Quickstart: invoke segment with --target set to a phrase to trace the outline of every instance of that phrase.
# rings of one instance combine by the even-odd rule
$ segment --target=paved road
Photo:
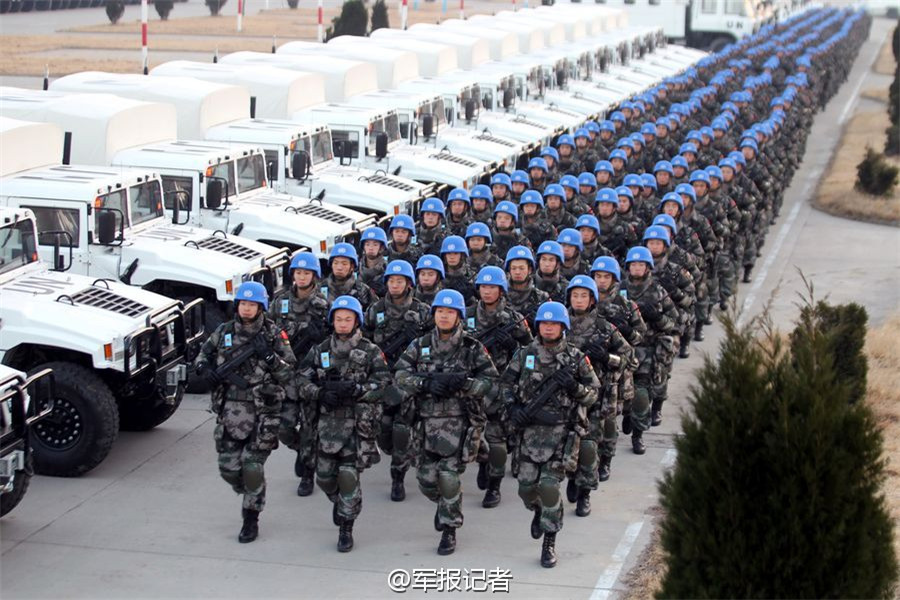
[[[605,598],[621,590],[620,578],[633,564],[650,533],[648,510],[656,503],[656,482],[665,467],[673,463],[672,439],[689,383],[702,358],[696,347],[691,359],[677,361],[663,425],[647,435],[648,451],[644,457],[633,456],[623,440],[613,466],[613,476],[594,497],[594,515],[580,520],[567,505],[565,527],[559,538],[560,565],[548,571],[538,565],[539,543],[529,539],[529,517],[516,496],[513,480],[504,480],[502,506],[488,511],[481,508],[472,470],[464,475],[466,525],[460,530],[457,554],[446,558],[436,556],[437,535],[432,528],[433,507],[412,486],[406,503],[390,503],[388,469],[384,463],[363,475],[364,509],[355,531],[357,546],[350,555],[335,552],[336,528],[330,524],[330,506],[320,491],[306,499],[295,497],[290,455],[282,449],[270,458],[268,507],[261,519],[261,538],[250,546],[236,543],[241,503],[217,476],[212,441],[212,420],[201,397],[188,397],[176,416],[155,431],[121,436],[109,459],[82,479],[35,478],[23,504],[1,522],[3,578],[0,593],[5,598],[46,597],[290,597],[375,598],[391,596],[386,575],[395,568],[510,569],[514,597]],[[811,209],[807,201],[836,141],[891,24],[879,19],[846,84],[816,121],[807,156],[787,196],[779,224],[772,229],[754,281],[741,287],[739,301],[749,315],[757,314],[776,287],[772,315],[783,326],[796,312],[793,302],[800,285],[797,266],[836,302],[863,301],[877,323],[899,304],[900,234],[897,229],[840,220]],[[719,336],[715,326],[701,349],[714,353]]]

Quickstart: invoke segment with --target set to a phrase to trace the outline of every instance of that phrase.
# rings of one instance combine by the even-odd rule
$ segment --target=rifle
[[[319,341],[322,331],[318,326],[314,327],[310,325],[305,328],[298,328],[290,338],[289,341],[294,356],[299,360],[303,359],[310,349]]]
[[[520,323],[527,319],[523,315],[520,319],[514,320],[504,324],[498,323],[483,331],[477,338],[490,352],[493,355],[495,348],[500,349],[508,349],[508,343],[500,344],[500,340],[506,338],[510,338]]]
[[[393,364],[399,356],[409,345],[414,340],[420,335],[420,327],[413,323],[409,322],[404,327],[381,346],[381,349],[387,359],[388,364]]]
[[[215,378],[219,381],[227,381],[239,389],[244,390],[248,389],[250,385],[248,381],[236,373],[237,369],[253,356],[257,354],[254,342],[256,338],[262,336],[262,330],[255,337],[249,340],[232,353],[226,361],[216,367],[214,371]]]

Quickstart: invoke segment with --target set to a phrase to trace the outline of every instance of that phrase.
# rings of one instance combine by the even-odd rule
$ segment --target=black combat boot
[[[295,475],[299,478],[302,478],[304,475],[305,469],[302,458],[301,452],[297,451],[297,454],[295,459],[294,468]]]
[[[391,494],[391,500],[397,502],[404,501],[406,494],[404,484],[405,472],[391,470],[392,479]]]
[[[590,493],[590,489],[586,488],[580,488],[575,513],[578,517],[585,517],[591,514]]]
[[[598,471],[598,478],[600,482],[605,482],[610,478],[611,472],[611,461],[612,457],[608,455],[601,455],[600,459],[600,463]]]
[[[238,540],[241,543],[250,543],[257,539],[258,535],[258,524],[259,512],[251,509],[242,509],[243,523]]]
[[[541,512],[542,512],[541,507],[537,506],[533,508],[534,516],[531,523],[530,531],[532,539],[539,539],[542,537],[543,533],[540,526]]]
[[[576,503],[578,496],[578,488],[575,482],[574,475],[569,477],[566,489],[566,494],[567,500],[571,503]]]
[[[440,522],[439,515],[439,505],[436,509],[433,522],[435,531],[439,532],[443,531],[443,527]]]
[[[719,309],[723,312],[727,310],[728,306],[728,300],[726,299],[721,299],[719,303]]]
[[[651,426],[655,427],[660,425],[662,421],[661,415],[662,401],[657,400],[653,400],[651,408]]]
[[[314,487],[313,470],[304,466],[301,466],[302,472],[300,475],[300,481],[297,490],[297,495],[303,497],[309,496],[313,493]]]
[[[699,342],[704,341],[705,337],[702,331],[703,327],[703,323],[697,322],[695,325],[694,340]]]
[[[334,526],[340,526],[342,523],[342,519],[339,514],[338,507],[338,503],[337,494],[332,495],[334,496],[329,496],[329,498],[333,504],[332,516]]]
[[[556,532],[551,533],[549,532],[544,534],[544,538],[541,557],[541,566],[547,568],[552,568],[556,566],[557,562],[557,558],[555,544]]]
[[[354,521],[353,519],[344,519],[340,526],[337,546],[337,550],[342,553],[349,552],[353,547],[354,543],[352,533]]]
[[[750,283],[751,281],[751,276],[752,266],[745,266],[744,268],[743,283]]]
[[[690,347],[691,337],[690,333],[680,336],[679,352],[678,356],[682,359],[686,359],[690,356],[689,347]]]
[[[631,434],[632,430],[632,424],[630,412],[623,412],[622,429],[622,433],[626,435]]]
[[[487,490],[489,481],[488,470],[488,462],[479,462],[478,471],[476,482],[479,490]]]
[[[501,500],[500,486],[503,478],[493,477],[488,480],[488,486],[482,504],[483,508],[492,508],[498,506]]]
[[[438,555],[450,555],[456,550],[456,528],[447,526],[445,526],[442,535],[438,548]]]
[[[632,435],[632,442],[633,452],[638,455],[644,455],[646,450],[644,443],[642,439],[642,431],[635,431]]]

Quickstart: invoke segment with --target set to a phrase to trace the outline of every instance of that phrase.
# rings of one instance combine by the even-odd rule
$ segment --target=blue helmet
[[[640,133],[644,135],[650,135],[656,137],[656,126],[652,123],[645,123],[641,128]]]
[[[564,204],[566,201],[566,195],[564,190],[562,186],[558,184],[551,184],[547,185],[544,191],[543,196],[546,200],[549,196],[559,196]]]
[[[643,145],[644,143],[643,135],[639,132],[634,132],[629,136],[633,149],[635,144]]]
[[[666,247],[670,246],[671,242],[668,230],[665,227],[657,225],[653,225],[645,229],[642,240],[645,244],[648,240],[655,239],[659,239],[665,243]]]
[[[526,186],[530,186],[530,178],[527,172],[523,170],[516,170],[511,174],[510,179],[511,183],[522,183],[526,185]]]
[[[592,214],[583,214],[576,220],[575,228],[579,230],[584,227],[587,227],[593,230],[599,235],[602,234],[598,218]]]
[[[480,285],[496,285],[502,288],[504,292],[508,291],[508,285],[505,272],[499,267],[495,266],[486,266],[481,268],[476,277],[474,284],[476,288]]]
[[[618,148],[610,152],[609,158],[610,162],[614,159],[620,159],[627,164],[628,158],[623,149]]]
[[[567,287],[567,297],[572,289],[579,288],[590,290],[595,301],[599,301],[599,293],[596,284],[592,278],[586,275],[580,275],[580,274],[573,277],[570,281]]]
[[[550,301],[544,303],[538,308],[535,319],[535,325],[544,322],[554,322],[562,324],[567,331],[570,327],[570,322],[568,313],[566,308],[562,303]]]
[[[518,209],[515,203],[508,201],[500,201],[494,209],[494,213],[495,217],[498,213],[506,213],[512,216],[514,222],[518,222]]]
[[[443,289],[435,295],[431,308],[432,315],[439,307],[455,309],[459,314],[460,321],[465,318],[466,310],[465,302],[461,293],[456,290],[450,289]]]
[[[459,188],[454,188],[448,195],[447,203],[454,201],[464,201],[466,204],[471,205],[471,202],[469,194],[465,189]]]
[[[709,165],[705,170],[707,174],[710,179],[715,178],[721,181],[723,180],[723,175],[721,170],[718,166],[714,165]]]
[[[669,119],[665,117],[662,117],[657,119],[655,123],[656,127],[663,127],[667,129],[670,129],[670,124]]]
[[[497,173],[491,177],[490,181],[491,185],[503,185],[510,189],[511,189],[511,180],[510,176],[505,173]]]
[[[438,256],[431,254],[425,254],[418,259],[415,269],[416,273],[424,269],[429,269],[438,272],[442,281],[445,277],[445,272],[443,264],[441,260]]]
[[[648,173],[644,173],[646,174],[641,175],[641,187],[650,187],[656,190],[658,186],[654,175]]]
[[[714,137],[714,132],[711,126],[703,126],[700,130],[701,135],[704,136],[712,138]]]
[[[665,214],[660,214],[653,218],[652,224],[654,226],[665,226],[670,228],[673,235],[677,233],[678,229],[677,224],[675,220],[671,215]]]
[[[364,230],[361,235],[361,243],[368,241],[375,241],[380,242],[383,246],[387,246],[387,237],[385,232],[381,227],[373,226]]]
[[[596,134],[600,132],[600,125],[595,121],[592,120],[585,123],[584,128],[588,130],[588,132]]]
[[[526,190],[522,195],[519,202],[520,206],[528,204],[535,204],[543,208],[544,206],[544,201],[539,191],[533,190]]]
[[[661,210],[666,202],[675,202],[679,207],[682,212],[684,209],[684,203],[679,193],[674,192],[670,192],[665,194],[659,203],[659,210]]]
[[[654,261],[649,249],[643,246],[636,246],[629,249],[626,255],[625,265],[628,265],[633,262],[645,262],[652,269],[654,265]]]
[[[741,164],[742,166],[746,166],[746,160],[742,153],[738,151],[733,151],[729,153],[728,157],[735,161],[736,164]]]
[[[674,175],[674,167],[680,167],[685,169],[689,169],[689,165],[684,157],[679,154],[672,158],[670,162],[672,166],[673,170]]]
[[[624,196],[632,200],[634,199],[633,193],[629,187],[622,185],[624,186],[618,186],[615,190],[617,196]]]
[[[551,156],[557,162],[559,162],[559,154],[557,150],[552,147],[548,146],[541,149],[540,156],[542,157]]]
[[[686,151],[685,145],[688,143],[692,143],[697,149],[702,142],[702,136],[700,131],[695,130],[691,130],[687,135],[685,144],[682,144],[680,152]],[[693,143],[696,141],[698,143]]]
[[[479,184],[474,186],[470,194],[470,199],[483,199],[489,201],[489,202],[493,200],[493,196],[490,187],[483,184]],[[505,183],[502,185],[506,185],[508,189],[510,186]],[[508,175],[502,174],[508,179],[509,179]],[[492,184],[494,179],[492,178]]]
[[[465,235],[466,240],[473,237],[482,237],[486,238],[487,243],[492,243],[492,235],[489,228],[485,223],[479,222],[475,222],[468,225]]]
[[[268,311],[269,303],[268,292],[263,284],[255,281],[246,281],[239,286],[235,294],[235,307],[241,301],[255,302],[261,305],[263,311]]]
[[[404,260],[392,260],[386,267],[382,276],[382,280],[386,282],[390,276],[396,275],[406,277],[411,287],[414,287],[416,283],[415,278],[415,274],[411,264]]]
[[[616,173],[610,161],[606,160],[601,160],[597,161],[594,167],[594,172],[595,174],[602,171],[612,174]]]
[[[624,179],[623,185],[627,187],[635,186],[637,187],[641,187],[641,176],[637,174],[627,174]]]
[[[572,190],[577,193],[578,191],[578,178],[571,174],[567,174],[560,177],[559,184],[564,188],[568,188]]]
[[[572,228],[564,228],[559,234],[556,241],[560,244],[564,244],[577,247],[581,252],[584,248],[580,232],[576,229]]]
[[[532,169],[537,168],[542,169],[546,173],[550,172],[548,166],[544,159],[540,157],[535,157],[530,160],[528,164],[529,171]]]
[[[615,258],[608,256],[601,256],[594,260],[591,269],[591,273],[592,275],[597,272],[606,272],[612,274],[617,281],[621,281],[621,272],[620,267]]]
[[[687,142],[682,144],[679,148],[679,154],[682,155],[687,152],[691,152],[692,153],[697,154],[697,148],[694,143]]]
[[[331,323],[334,311],[341,309],[353,311],[357,317],[357,326],[360,326],[364,320],[362,307],[358,299],[352,296],[347,295],[343,295],[336,298],[329,309],[328,320]]]
[[[746,147],[750,147],[758,154],[758,145],[756,140],[749,138],[745,138],[741,140],[739,147],[742,149]]]
[[[423,201],[420,208],[420,213],[433,212],[438,214],[443,217],[445,216],[445,208],[443,202],[439,198],[434,197],[428,198]]]
[[[549,254],[555,256],[561,264],[564,260],[564,256],[562,248],[558,242],[551,240],[546,240],[540,244],[535,255],[539,258],[542,254]]]
[[[615,125],[612,120],[603,120],[599,126],[600,132],[608,131],[607,132],[615,133],[616,130]]]
[[[535,268],[535,261],[531,249],[526,246],[518,245],[510,248],[505,259],[504,268],[507,271],[512,260],[524,260],[528,261],[533,269]]]
[[[442,256],[447,253],[461,253],[468,257],[469,253],[466,242],[462,237],[453,235],[445,238],[442,243],[440,252]]]
[[[702,182],[709,186],[710,184],[710,179],[708,173],[704,170],[700,169],[692,172],[689,180],[691,184],[698,182]]]
[[[690,184],[683,183],[676,186],[675,193],[682,195],[686,195],[690,197],[694,201],[696,201],[696,193],[693,188]]]
[[[726,167],[731,168],[733,171],[736,170],[736,162],[731,158],[727,157],[719,160],[718,166],[720,170]]]
[[[569,134],[561,134],[557,140],[556,147],[558,148],[563,145],[567,145],[575,147],[574,137]]]
[[[596,189],[597,183],[595,176],[592,173],[584,172],[579,175],[576,181],[578,187],[585,186],[590,187]]]
[[[615,111],[610,115],[610,120],[614,122],[619,121],[623,123],[627,122],[625,115],[620,111]]]
[[[614,204],[617,208],[619,203],[618,196],[615,189],[611,188],[604,188],[599,190],[595,197],[595,204],[604,203],[609,203]]]
[[[714,132],[716,130],[727,131],[729,127],[728,122],[725,118],[715,118],[711,124],[711,128]]]
[[[319,261],[312,252],[299,252],[292,257],[290,265],[290,270],[301,269],[310,271],[315,273],[316,277],[321,278],[321,269]],[[384,231],[377,227],[375,228],[384,235]]]
[[[391,232],[395,229],[406,229],[410,231],[411,235],[415,235],[416,231],[415,226],[411,216],[402,214],[394,216],[390,224],[389,229]]]
[[[350,259],[353,263],[355,268],[358,264],[358,255],[355,247],[351,244],[342,242],[334,245],[329,256],[329,266],[335,258],[341,257]]]
[[[580,128],[575,131],[575,132],[573,137],[576,139],[581,137],[584,138],[590,139],[590,132],[585,128]]]
[[[674,175],[673,167],[672,163],[666,160],[660,160],[654,165],[653,172],[656,173],[660,171],[664,171],[670,174],[670,175]]]

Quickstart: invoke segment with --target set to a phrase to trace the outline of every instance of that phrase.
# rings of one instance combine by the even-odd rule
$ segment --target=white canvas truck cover
[[[176,139],[177,126],[175,108],[170,104],[136,101],[109,94],[70,94],[6,87],[0,87],[0,114],[19,119],[54,123],[67,132],[72,132],[71,159],[72,164],[109,165],[120,150]]]
[[[471,21],[472,24],[481,27],[497,29],[510,32],[516,34],[519,39],[519,50],[523,53],[530,53],[543,49],[546,45],[544,31],[531,23],[514,21],[494,18],[486,15],[477,15],[470,18],[467,22]]]
[[[251,96],[256,98],[256,118],[282,118],[286,115],[325,102],[325,89],[324,78],[321,74],[291,70],[274,67],[233,65],[220,63],[206,63],[191,61],[170,61],[156,67],[150,71],[150,76],[166,76],[191,77],[207,81],[239,85],[248,89]]]
[[[489,44],[490,58],[497,61],[502,61],[510,57],[520,54],[519,36],[513,32],[492,28],[486,25],[479,26],[469,22],[456,19],[450,19],[445,21],[438,27],[450,30],[457,35],[470,36],[483,40]],[[421,24],[428,27],[432,25]],[[420,26],[416,24],[413,28]]]
[[[579,16],[572,12],[563,10],[565,11],[532,11],[522,13],[531,18],[559,23],[563,26],[565,31],[566,41],[577,41],[587,36],[588,34],[589,25],[586,18],[590,11],[584,11],[588,14]],[[504,18],[520,14],[511,11],[501,11],[496,14]]]
[[[62,158],[63,142],[63,133],[59,127],[51,123],[37,123],[0,116],[0,178],[31,169],[59,164]]]
[[[291,42],[279,47],[278,52],[286,54],[314,55],[319,54],[344,59],[371,63],[376,69],[379,89],[392,89],[402,82],[419,76],[418,57],[412,52],[382,48],[378,48],[376,52],[368,42],[369,38],[357,36],[340,36],[330,40],[327,44],[321,44],[309,42]]]
[[[479,37],[468,35],[463,35],[451,29],[429,24],[419,24],[425,27],[415,26],[405,31],[382,28],[372,33],[372,38],[387,37],[392,36],[396,37],[404,35],[424,41],[432,41],[439,38],[440,43],[455,47],[457,51],[457,60],[459,68],[467,70],[491,60],[491,49],[488,41]]]
[[[369,38],[374,47],[396,49],[410,51],[417,55],[419,62],[419,71],[421,76],[436,76],[458,69],[457,54],[456,49],[443,44],[423,41],[419,39],[409,38],[380,37],[378,38]]]

